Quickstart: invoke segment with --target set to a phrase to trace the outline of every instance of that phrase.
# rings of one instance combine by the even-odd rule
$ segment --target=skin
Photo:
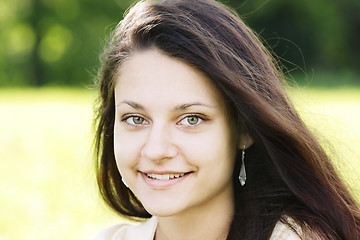
[[[144,51],[136,52],[125,61],[120,68],[117,76],[115,88],[116,117],[114,127],[114,146],[116,162],[121,175],[129,187],[141,202],[148,212],[158,217],[159,222],[155,239],[225,239],[234,211],[232,176],[237,146],[249,145],[250,137],[239,138],[232,128],[226,110],[224,100],[210,80],[204,73],[178,60],[169,57],[154,49]]]

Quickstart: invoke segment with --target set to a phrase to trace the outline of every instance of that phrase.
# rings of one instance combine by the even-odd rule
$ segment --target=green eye
[[[124,121],[128,124],[131,125],[140,125],[145,123],[146,121],[145,119],[139,116],[131,116],[123,120]]]
[[[144,119],[138,116],[134,116],[133,118],[132,116],[132,120],[134,124],[140,124],[144,123]]]
[[[185,116],[176,124],[181,125],[187,127],[196,127],[202,124],[203,121],[207,121],[205,117],[200,116],[196,115],[189,115]]]
[[[196,125],[199,121],[199,117],[193,116],[189,116],[188,118],[187,116],[187,121],[189,125]]]

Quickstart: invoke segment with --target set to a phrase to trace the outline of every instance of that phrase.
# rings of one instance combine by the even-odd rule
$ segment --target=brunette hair
[[[115,112],[114,95],[114,84],[119,67],[125,59],[135,52],[153,48],[160,50],[163,54],[180,60],[206,73],[223,95],[239,129],[246,129],[256,142],[246,152],[247,181],[245,186],[241,187],[237,178],[239,170],[239,158],[236,162],[234,172],[235,213],[227,239],[269,239],[275,225],[279,221],[287,222],[286,217],[294,220],[303,232],[312,232],[321,239],[360,239],[360,215],[358,206],[335,171],[327,155],[291,105],[283,86],[283,78],[271,56],[255,35],[236,14],[219,3],[211,0],[167,0],[159,2],[141,1],[133,7],[115,29],[103,57],[102,67],[99,73],[99,98],[96,113],[96,168],[98,185],[102,196],[109,206],[122,215],[132,219],[145,219],[151,217],[131,191],[123,184],[115,161],[113,143],[113,129]]]

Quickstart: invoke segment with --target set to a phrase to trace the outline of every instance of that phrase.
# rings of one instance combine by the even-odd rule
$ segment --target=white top
[[[104,229],[94,240],[153,240],[158,222],[157,217],[153,217],[148,220],[142,223],[137,225],[125,224],[121,224],[113,226],[109,228]],[[301,239],[298,234],[295,233],[293,229],[291,229],[288,225],[278,222],[276,225],[272,234],[270,240],[299,240]],[[299,230],[295,223],[289,219],[289,223],[292,224],[295,229]]]

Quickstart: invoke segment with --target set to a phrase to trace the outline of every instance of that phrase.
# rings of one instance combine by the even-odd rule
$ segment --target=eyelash
[[[204,116],[200,114],[190,114],[188,115],[187,115],[181,118],[181,120],[177,122],[177,125],[185,125],[187,127],[195,127],[199,125],[203,122],[207,121],[207,118]],[[190,124],[189,121],[190,118],[196,118],[197,120],[198,121],[194,124]],[[180,124],[184,121],[186,121],[187,119],[187,123],[185,124]]]
[[[191,128],[191,127],[195,127],[208,120],[204,115],[200,114],[187,114],[189,115],[182,116],[180,120],[175,124],[178,125],[183,125],[183,126]],[[121,118],[121,121],[129,126],[134,127],[139,127],[144,125],[148,125],[150,123],[144,117],[137,115],[126,115]],[[188,123],[190,118],[196,118],[197,120],[195,124]],[[143,122],[139,123],[135,123],[134,118],[138,118]],[[130,119],[132,119],[132,123],[129,122]],[[183,123],[181,122],[185,121],[188,120],[187,122]]]
[[[143,117],[138,115],[125,115],[125,116],[121,118],[121,122],[122,122],[128,125],[129,126],[133,127],[137,127],[143,125],[144,125],[144,121],[146,125],[147,123],[148,125],[148,121]],[[136,123],[134,122],[134,118],[138,118],[142,120],[142,122],[140,123]],[[132,123],[127,122],[129,121],[127,120],[132,119]]]

